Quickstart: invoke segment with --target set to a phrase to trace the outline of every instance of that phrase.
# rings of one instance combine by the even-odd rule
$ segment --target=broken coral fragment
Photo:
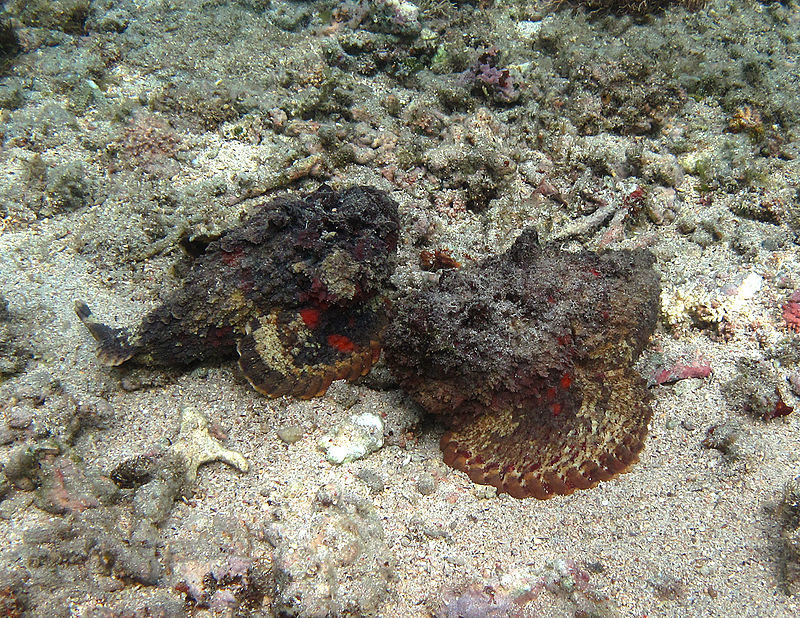
[[[700,327],[707,327],[718,329],[723,322],[729,322],[735,319],[745,319],[750,315],[751,309],[749,301],[755,297],[762,287],[763,279],[758,273],[750,272],[736,285],[719,286],[713,281],[705,281],[699,278],[670,292],[664,291],[661,299],[663,312],[668,324],[675,326],[687,323]]]
[[[140,519],[147,519],[157,524],[161,522],[171,509],[173,500],[179,495],[188,495],[196,481],[199,467],[207,463],[221,461],[243,473],[250,471],[248,461],[241,453],[227,448],[209,432],[207,417],[193,406],[187,406],[182,409],[180,430],[168,448],[162,449],[155,446],[143,454],[124,460],[110,472],[110,478],[119,487],[128,489],[135,488],[137,492],[134,501],[143,507],[136,512]]]
[[[401,384],[427,411],[443,416],[450,427],[440,441],[446,464],[467,473],[474,482],[490,485],[517,498],[532,497],[543,499],[594,486],[627,470],[638,459],[652,414],[645,382],[632,366],[653,333],[658,315],[659,283],[651,254],[645,250],[567,253],[552,246],[540,246],[534,229],[526,229],[507,252],[462,269],[442,273],[438,285],[401,300],[385,340],[386,359]]]
[[[336,465],[361,459],[367,455],[380,449],[384,443],[384,422],[380,415],[366,412],[353,415],[341,423],[330,433],[322,437],[319,442],[319,447],[325,454],[327,460]]]
[[[195,483],[199,466],[216,461],[221,461],[246,474],[249,470],[249,465],[246,459],[238,452],[224,447],[221,442],[212,436],[208,429],[208,419],[199,411],[193,407],[187,405],[182,412],[180,432],[178,436],[171,446],[171,450],[186,461],[186,469],[185,478],[187,485]]]
[[[184,365],[239,356],[239,366],[256,390],[271,397],[286,395],[309,398],[324,394],[333,380],[354,380],[368,372],[380,355],[380,339],[386,324],[384,294],[393,270],[398,234],[397,204],[382,191],[360,185],[338,193],[326,185],[304,198],[284,196],[256,208],[241,224],[208,243],[192,265],[182,288],[169,296],[165,303],[147,315],[139,327],[132,330],[111,328],[96,321],[85,303],[76,302],[76,312],[98,343],[98,357],[112,367],[130,360],[144,365]]]

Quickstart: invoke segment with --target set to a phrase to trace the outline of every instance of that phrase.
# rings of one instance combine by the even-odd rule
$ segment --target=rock
[[[425,473],[420,476],[417,480],[416,485],[417,490],[423,495],[431,495],[436,489],[438,484],[435,478],[431,474]]]
[[[302,427],[293,425],[279,427],[276,433],[282,441],[288,444],[293,444],[299,441],[303,436],[303,431]]]
[[[369,489],[372,495],[379,494],[384,491],[385,485],[383,475],[369,468],[366,468],[358,471],[356,475]]]
[[[325,454],[327,460],[332,463],[337,464],[354,461],[380,449],[384,443],[383,431],[384,427],[384,422],[381,416],[368,412],[352,415],[340,424],[330,433],[322,437],[319,442],[319,447]]]

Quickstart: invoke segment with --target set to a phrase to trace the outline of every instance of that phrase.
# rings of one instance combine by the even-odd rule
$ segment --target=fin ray
[[[76,314],[92,336],[97,342],[97,356],[102,363],[111,366],[118,366],[133,357],[136,353],[135,347],[131,346],[128,341],[128,331],[124,329],[112,328],[97,321],[93,316],[88,306],[83,301],[75,301],[75,308]]]

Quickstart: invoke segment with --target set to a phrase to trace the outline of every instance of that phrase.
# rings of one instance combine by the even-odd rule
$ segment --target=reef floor
[[[799,4],[711,1],[693,11],[678,3],[641,15],[610,14],[573,4],[517,1],[296,0],[8,0],[0,17],[0,612],[7,616],[800,616],[800,410],[800,244],[800,129]],[[283,194],[308,194],[326,183],[337,191],[364,184],[385,191],[399,206],[399,242],[389,293],[394,301],[433,286],[445,270],[505,253],[524,227],[534,227],[541,241],[567,251],[650,250],[661,287],[656,328],[635,366],[652,398],[652,418],[639,461],[615,479],[567,496],[518,500],[445,465],[439,443],[447,428],[405,394],[383,361],[355,382],[337,381],[318,399],[267,398],[254,391],[234,361],[175,368],[105,367],[73,306],[82,299],[108,325],[132,327],[179,288],[195,253],[255,205]]]

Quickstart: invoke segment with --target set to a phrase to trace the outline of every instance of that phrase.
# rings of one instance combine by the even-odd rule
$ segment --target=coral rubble
[[[369,412],[354,414],[342,422],[331,432],[322,437],[319,442],[319,448],[325,453],[326,459],[332,463],[339,464],[360,459],[382,447],[384,442],[384,421],[380,416]]]
[[[800,332],[800,290],[794,292],[783,306],[782,315],[788,329],[796,332]]]
[[[582,4],[590,10],[621,14],[642,15],[660,12],[669,7],[675,5],[683,6],[690,11],[694,11],[698,10],[704,6],[706,0],[580,0],[580,4]]]
[[[95,321],[85,303],[76,303],[76,312],[98,342],[98,355],[107,365],[119,365],[129,360],[148,365],[187,365],[198,361],[219,360],[239,354],[239,366],[256,390],[270,396],[291,395],[308,398],[323,394],[334,379],[354,380],[368,371],[380,354],[379,338],[385,326],[384,293],[391,275],[398,234],[397,205],[385,193],[368,187],[354,187],[340,193],[324,186],[303,199],[282,197],[261,206],[239,226],[203,246],[186,278],[184,286],[144,318],[140,326],[132,331],[111,328]]]
[[[656,326],[660,285],[648,251],[566,252],[539,244],[535,230],[527,228],[507,252],[470,267],[442,273],[437,286],[402,300],[384,341],[387,361],[402,385],[427,411],[444,416],[450,426],[440,442],[446,464],[466,472],[474,482],[491,485],[518,498],[533,496],[542,499],[593,486],[628,469],[639,458],[651,413],[644,380],[632,367]]]
[[[279,616],[380,616],[382,607],[394,578],[395,560],[386,543],[381,519],[370,502],[344,491],[333,485],[320,487],[311,505],[311,513],[287,515],[286,521],[274,523],[269,533],[274,540],[273,565],[275,580],[275,595],[272,611]]]
[[[0,615],[69,615],[52,610],[48,604],[69,603],[64,599],[72,593],[95,599],[115,615],[183,616],[181,601],[167,590],[181,591],[185,584],[176,578],[185,578],[185,563],[204,549],[217,563],[222,562],[220,544],[198,541],[196,531],[189,543],[193,552],[175,541],[167,550],[159,528],[172,511],[176,499],[191,495],[199,465],[219,459],[244,471],[248,464],[240,454],[226,449],[208,433],[206,417],[189,406],[183,410],[180,432],[167,448],[159,442],[142,454],[123,461],[107,471],[87,465],[72,446],[46,433],[30,434],[24,442],[15,446],[0,466],[0,486],[4,517],[23,512],[31,523],[22,529],[17,543],[8,543],[3,557],[7,564],[20,565],[11,572],[0,568]],[[260,605],[263,594],[257,561],[230,555],[226,563],[213,568],[214,577],[203,577],[204,590],[211,606],[225,602],[247,608]],[[123,611],[126,602],[136,604],[139,600],[124,600],[115,596],[125,582],[142,591],[149,587],[146,611]],[[235,526],[228,524],[225,529],[226,539],[235,532]],[[20,390],[25,388],[22,378],[14,378]],[[110,579],[121,582],[119,586],[108,587]],[[57,395],[51,391],[41,391],[51,399]],[[24,572],[24,581],[15,575]],[[215,529],[215,539],[223,535]],[[14,607],[23,613],[9,612]]]

